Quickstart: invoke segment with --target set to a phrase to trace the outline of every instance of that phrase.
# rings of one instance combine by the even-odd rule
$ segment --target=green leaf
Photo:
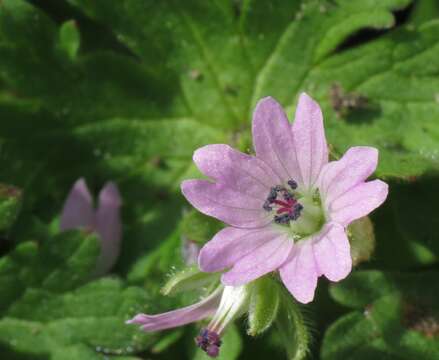
[[[24,296],[11,307],[6,315],[0,322],[0,342],[14,348],[16,351],[38,355],[49,354],[53,352],[59,352],[61,348],[72,345],[83,344],[93,348],[97,353],[112,355],[131,354],[145,349],[153,340],[155,336],[139,332],[137,327],[125,325],[124,322],[136,313],[145,310],[138,304],[147,303],[147,297],[143,290],[136,288],[124,288],[119,280],[103,279],[84,286],[73,291],[62,294],[56,294],[46,291],[33,289],[27,290]]]
[[[305,359],[309,352],[310,336],[303,316],[302,311],[291,295],[285,291],[281,294],[280,305],[275,324],[276,324],[279,338],[281,339],[286,351],[289,360],[298,360]]]
[[[8,185],[0,184],[0,232],[3,232],[11,227],[15,221],[17,217],[21,207],[22,197],[22,192],[17,188]]]
[[[439,322],[439,310],[436,299],[439,289],[437,285],[438,272],[427,272],[416,274],[392,273],[386,273],[375,271],[366,271],[353,274],[347,280],[331,288],[331,295],[339,302],[357,310],[344,316],[335,322],[326,332],[322,349],[322,358],[326,360],[343,358],[349,359],[366,358],[374,353],[377,358],[387,358],[391,355],[398,359],[431,359],[439,356],[439,342],[435,336]],[[349,328],[349,336],[340,336]]]
[[[69,231],[48,239],[39,247],[35,243],[27,242],[18,245],[16,249],[7,256],[0,259],[0,284],[2,284],[3,294],[0,304],[0,311],[6,308],[30,287],[39,287],[56,292],[61,292],[72,289],[83,284],[89,280],[96,265],[96,260],[99,254],[99,243],[95,235],[86,235],[79,231]]]
[[[249,335],[254,336],[261,334],[268,329],[276,318],[278,312],[280,300],[279,287],[275,281],[267,276],[265,276],[253,282],[251,292],[248,316],[248,327],[247,331]]]
[[[182,218],[181,227],[181,231],[182,235],[189,240],[201,245],[205,243],[211,239],[216,233],[222,229],[223,225],[217,220],[211,217],[209,217],[193,209],[186,212]]]
[[[159,291],[162,286],[163,277],[168,273],[170,269],[174,268],[179,265],[182,265],[181,256],[181,242],[179,232],[176,231],[164,242],[156,249],[148,253],[136,262],[128,276],[128,281],[132,283],[142,283],[146,282],[148,278],[154,278],[159,280],[159,284],[155,286],[156,291]]]
[[[30,242],[26,242],[21,244],[20,244],[7,256],[0,258],[0,286],[2,290],[2,295],[0,298],[0,311],[1,313],[14,301],[23,293],[26,287],[26,279],[29,278],[29,274],[32,270],[32,265],[37,263],[36,256],[37,258],[37,244]]]
[[[76,231],[67,231],[47,240],[43,245],[40,260],[39,269],[44,269],[43,278],[41,285],[43,288],[54,291],[63,291],[72,289],[84,283],[90,279],[96,265],[96,261],[100,253],[100,242],[95,234],[89,234],[74,230]]]
[[[160,353],[164,351],[171,346],[176,342],[180,340],[184,332],[181,328],[171,332],[165,335],[156,343],[154,345],[151,349],[151,352],[156,354]]]
[[[419,1],[415,3],[413,12],[411,14],[410,18],[410,22],[416,25],[421,25],[425,22],[435,19],[439,18],[439,3],[434,0],[422,0],[424,1]]]
[[[346,306],[356,308],[361,307],[365,307],[373,302],[373,300],[388,293],[397,292],[396,284],[389,280],[387,274],[380,271],[363,271],[354,273],[341,283],[330,287],[330,293],[333,298],[340,303]]]
[[[439,184],[436,178],[425,178],[420,181],[413,182],[409,184],[398,184],[394,187],[395,197],[393,204],[393,211],[396,222],[401,238],[413,245],[413,251],[422,263],[433,263],[439,258],[439,236],[437,230],[439,226],[439,209],[436,205],[439,200]],[[410,212],[400,210],[406,207],[410,207]]]

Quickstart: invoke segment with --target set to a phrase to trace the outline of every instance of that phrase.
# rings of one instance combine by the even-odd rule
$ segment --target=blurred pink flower
[[[299,98],[294,124],[290,124],[281,106],[272,97],[264,98],[257,104],[253,118],[253,139],[256,156],[251,156],[237,151],[224,144],[209,145],[197,150],[193,158],[200,171],[213,180],[185,180],[181,187],[184,195],[193,206],[203,213],[214,217],[230,225],[218,233],[202,249],[199,256],[199,265],[202,271],[213,272],[229,269],[222,277],[224,285],[235,286],[245,284],[272,271],[279,270],[282,281],[295,298],[304,304],[313,300],[318,276],[325,275],[330,281],[339,281],[350,273],[352,265],[346,227],[354,220],[365,216],[385,201],[388,191],[387,184],[379,180],[365,181],[376,169],[378,158],[378,150],[371,147],[351,147],[339,161],[328,162],[328,149],[324,132],[322,112],[318,104],[304,92]]]
[[[101,252],[96,267],[95,275],[100,276],[108,272],[115,263],[119,255],[120,249],[120,243],[122,234],[120,213],[121,199],[117,186],[112,182],[107,182],[100,192],[98,198],[97,210],[95,210],[92,205],[93,201],[84,179],[80,178],[74,184],[66,200],[61,214],[60,227],[61,231],[80,228],[95,232],[101,241]]]

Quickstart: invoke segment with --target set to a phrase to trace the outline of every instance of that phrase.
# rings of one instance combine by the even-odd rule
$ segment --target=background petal
[[[285,261],[288,257],[293,247],[293,241],[285,234],[280,234],[275,238],[264,243],[236,262],[231,270],[222,275],[222,280],[223,284],[233,286],[242,285],[258,278],[270,272],[278,269]]]
[[[101,239],[101,253],[97,264],[96,275],[102,275],[109,271],[116,262],[120,252],[120,245],[122,234],[122,228],[120,212],[121,198],[117,187],[113,182],[108,182],[102,189],[99,194],[98,203],[98,207],[96,213],[96,223],[95,228]]]
[[[320,193],[327,208],[331,202],[360,183],[364,181],[375,171],[378,160],[378,149],[371,147],[352,147],[346,152],[340,160],[331,162],[323,167],[319,181],[319,185]]]
[[[313,248],[315,257],[318,267],[322,274],[332,281],[338,281],[345,278],[350,273],[352,266],[352,261],[350,251],[350,245],[344,227],[336,223],[329,223],[323,229],[320,236],[313,240]]]
[[[339,197],[331,203],[328,211],[330,219],[343,225],[346,226],[353,221],[368,214],[383,203],[387,197],[388,193],[388,185],[380,180],[375,180],[369,182],[361,183]]]
[[[254,112],[252,126],[253,140],[256,156],[268,164],[279,177],[285,181],[291,179],[301,183],[300,170],[297,162],[293,136],[291,130],[290,124],[280,104],[270,97],[266,97],[258,102]]]
[[[201,212],[207,215],[212,216],[232,226],[247,228],[261,227],[271,222],[272,216],[262,208],[264,200],[260,199],[256,199],[236,191],[224,185],[204,180],[186,180],[181,185],[182,193],[190,203]]]
[[[60,227],[61,231],[79,228],[92,228],[94,225],[94,211],[92,205],[92,199],[84,178],[80,178],[74,184],[64,204],[60,220]]]
[[[227,145],[219,144],[205,146],[197,150],[194,154],[193,159],[198,167],[205,175],[238,191],[257,198],[265,200],[271,187],[280,183],[281,181],[271,168],[258,158],[237,151]]]
[[[301,303],[308,303],[313,300],[319,274],[319,271],[314,256],[311,239],[307,239],[295,245],[294,249],[289,258],[280,269],[280,274],[282,281],[293,296]]]
[[[317,180],[322,168],[328,161],[328,151],[323,124],[323,116],[319,105],[310,97],[306,93],[302,93],[299,99],[295,115],[295,120],[292,126],[293,137],[298,161],[302,177],[303,184],[305,188],[311,188]]]
[[[244,229],[228,227],[217,233],[202,249],[199,256],[199,266],[202,271],[211,272],[219,271],[232,266],[243,257],[251,253],[264,244],[280,236],[270,225],[262,228],[252,229]]]

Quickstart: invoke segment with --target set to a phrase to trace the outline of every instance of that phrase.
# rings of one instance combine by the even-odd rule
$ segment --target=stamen
[[[275,223],[280,224],[288,224],[290,220],[290,215],[288,214],[284,214],[282,215],[276,215],[274,218]]]
[[[288,191],[284,191],[283,196],[285,200],[294,200],[294,196],[290,193]]]
[[[277,190],[275,188],[271,188],[269,195],[267,199],[267,201],[271,202],[275,200],[277,196]]]
[[[298,185],[296,181],[292,179],[291,179],[287,182],[291,189],[293,190],[297,189]]]
[[[271,201],[269,201],[268,199],[264,202],[263,209],[267,211],[272,211],[272,207],[270,205]]]
[[[207,355],[213,358],[217,357],[219,354],[219,349],[222,343],[219,335],[215,332],[209,330],[205,328],[201,330],[199,335],[195,339],[197,346],[201,348]]]

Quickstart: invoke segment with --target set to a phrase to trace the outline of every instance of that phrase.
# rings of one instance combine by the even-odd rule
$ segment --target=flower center
[[[286,185],[277,185],[271,188],[266,200],[263,205],[264,210],[273,214],[273,221],[276,225],[280,225],[284,228],[287,228],[294,240],[298,240],[302,238],[310,235],[320,230],[324,222],[324,217],[320,202],[320,198],[317,191],[313,196],[307,195],[302,195],[298,190],[298,183],[291,178]]]
[[[281,185],[276,186],[271,188],[266,200],[263,205],[263,209],[269,212],[275,211],[274,220],[275,223],[288,225],[292,221],[296,221],[300,217],[303,206],[297,200],[294,191],[297,187],[297,183],[292,179],[287,182],[291,190],[289,190],[285,187]]]

